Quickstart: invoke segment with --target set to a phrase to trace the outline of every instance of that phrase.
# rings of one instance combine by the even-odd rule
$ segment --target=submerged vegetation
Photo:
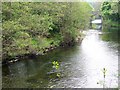
[[[2,22],[3,36],[2,34],[3,42],[3,58],[4,60],[9,57],[7,56],[13,57],[26,54],[43,54],[50,50],[51,50],[59,46],[64,46],[68,45],[68,46],[72,45],[76,42],[76,38],[79,36],[80,39],[81,37],[80,30],[84,30],[84,29],[88,28],[89,24],[89,20],[91,9],[92,9],[89,4],[85,2],[73,3],[68,3],[66,2],[62,3],[52,2],[54,3],[34,2],[3,2],[2,5]]]

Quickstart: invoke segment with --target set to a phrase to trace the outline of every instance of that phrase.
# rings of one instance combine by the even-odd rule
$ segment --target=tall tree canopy
[[[119,3],[117,2],[103,2],[103,4],[101,6],[101,13],[103,18],[103,22],[104,22],[106,26],[111,27],[117,27],[118,28],[119,27],[120,15],[118,10],[119,6]]]
[[[103,17],[106,19],[110,19],[116,21],[120,20],[118,19],[119,17],[118,7],[119,3],[115,2],[104,2],[102,5],[101,9]]]

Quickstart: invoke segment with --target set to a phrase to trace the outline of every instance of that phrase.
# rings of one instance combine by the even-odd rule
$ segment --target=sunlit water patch
[[[82,43],[73,47],[65,48],[59,48],[51,52],[46,55],[41,57],[41,56],[34,59],[27,59],[20,61],[8,66],[4,66],[3,69],[3,87],[15,88],[19,88],[21,87],[25,88],[31,87],[38,88],[42,87],[57,88],[97,88],[103,87],[103,81],[105,84],[104,88],[105,87],[115,88],[118,87],[118,76],[117,78],[118,72],[118,52],[117,50],[118,44],[104,41],[100,38],[99,33],[99,31],[93,30],[89,30],[86,36],[82,42]],[[56,74],[54,73],[55,71],[53,70],[51,62],[55,61],[56,59],[60,64],[60,70],[61,76],[60,78],[56,78]],[[106,75],[105,79],[104,79],[102,70],[104,69],[102,68],[106,68]]]

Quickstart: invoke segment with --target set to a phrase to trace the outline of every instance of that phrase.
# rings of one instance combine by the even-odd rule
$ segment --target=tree
[[[64,42],[64,43],[69,42],[70,43],[75,42],[75,38],[79,35],[79,31],[82,29],[86,29],[87,28],[89,24],[89,20],[91,8],[88,3],[84,2],[74,3],[62,2],[56,3],[58,2],[46,2],[48,3],[42,2],[37,3],[35,2],[6,2],[2,3],[2,14],[3,12],[2,18],[3,34],[2,39],[3,37],[3,58],[8,56],[12,56],[12,57],[17,55],[30,54],[32,53],[37,54],[42,54],[45,50],[45,49],[50,47],[51,45],[54,46],[58,46]]]

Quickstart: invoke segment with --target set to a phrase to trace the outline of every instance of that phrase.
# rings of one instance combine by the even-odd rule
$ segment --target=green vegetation
[[[57,61],[53,61],[52,64],[53,64],[53,68],[58,69],[59,67],[59,63]]]
[[[109,33],[105,35],[103,35],[103,39],[109,41],[111,40],[116,42],[120,43],[120,39],[118,37],[120,34],[120,29],[119,31],[120,25],[120,21],[119,17],[120,19],[120,14],[118,10],[120,2],[104,2],[101,6],[101,14],[103,18],[103,31],[106,32],[110,32],[110,35]]]
[[[103,28],[108,29],[112,29],[110,28],[117,29],[119,28],[119,17],[120,19],[119,15],[118,6],[119,8],[119,3],[117,2],[104,2],[101,7],[101,12],[103,19]]]
[[[97,84],[101,85],[102,86],[104,87],[102,88],[110,88],[112,86],[108,86],[106,82],[107,81],[106,78],[107,78],[106,75],[107,77],[106,73],[108,72],[106,68],[103,68],[102,70],[103,76],[103,80],[98,81]],[[119,90],[119,88],[117,87],[112,90]],[[118,77],[118,76],[117,75],[117,77]]]
[[[53,2],[55,3],[35,2],[3,2],[2,5],[2,20],[3,36],[2,34],[3,42],[3,59],[9,58],[7,57],[9,56],[14,57],[19,55],[30,54],[42,54],[58,46],[67,44],[68,45],[74,44],[75,41],[78,36],[80,36],[79,31],[88,28],[89,24],[90,11],[92,10],[88,3],[84,2],[70,3],[71,2],[67,3],[68,2],[61,3]]]
[[[56,61],[53,61],[52,63],[53,65],[53,69],[54,67],[57,71],[56,76],[58,77],[62,76],[61,75],[58,70],[60,68],[60,64]]]
[[[103,88],[106,88],[105,80],[106,76],[107,69],[105,68],[104,67],[102,71],[104,80],[97,82],[97,84],[99,84],[103,86]]]

